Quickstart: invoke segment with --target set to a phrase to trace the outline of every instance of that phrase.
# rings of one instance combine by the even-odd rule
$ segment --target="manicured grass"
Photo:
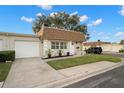
[[[84,56],[73,58],[69,58],[60,60],[56,60],[47,62],[48,64],[57,70],[60,69],[62,69],[75,66],[86,64],[91,63],[102,61],[118,62],[122,61],[121,60],[120,58],[111,56],[112,55],[86,55]]]
[[[0,63],[0,82],[5,80],[9,72],[12,62],[8,63]]]

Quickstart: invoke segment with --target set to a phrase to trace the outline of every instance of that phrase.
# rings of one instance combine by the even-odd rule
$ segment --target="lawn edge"
[[[8,72],[6,77],[4,81],[0,81],[2,82],[4,83],[0,86],[2,89],[8,76],[12,66],[13,65],[13,61],[12,60],[11,65]]]
[[[73,77],[66,78],[59,80],[49,83],[42,85],[36,86],[36,88],[63,88],[71,84],[78,82],[82,80],[84,80],[91,77],[104,73],[108,71],[110,71],[116,68],[120,67],[124,65],[124,58],[122,61],[118,63],[113,66],[100,70],[90,73],[84,76],[85,75],[80,74],[76,76],[71,76]]]
[[[52,61],[57,61],[61,60],[70,59],[81,57],[83,56],[77,56],[79,57],[75,57],[69,58],[59,59],[48,61],[46,61],[47,64],[56,70],[60,70],[69,68],[77,66],[81,66],[79,65],[76,65],[64,68],[56,68],[49,63]],[[103,61],[111,62],[116,63],[122,62],[122,58],[118,57],[115,58],[119,58],[120,61],[115,62],[115,61],[102,60],[101,61],[89,62],[90,63],[80,64],[82,65],[91,64],[91,63],[95,63]],[[108,55],[114,57],[116,56]],[[86,56],[88,56],[87,54]],[[103,55],[104,55],[104,54],[103,53]],[[106,55],[106,54],[105,53],[105,55]]]

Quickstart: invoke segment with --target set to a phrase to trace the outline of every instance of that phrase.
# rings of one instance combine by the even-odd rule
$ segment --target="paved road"
[[[65,87],[68,88],[124,88],[124,66],[120,67],[105,73],[92,77],[85,80],[83,80],[74,84],[67,86]]]
[[[85,80],[83,80],[74,84],[64,87],[67,88],[124,88],[124,66],[122,66],[120,67],[107,72],[101,74],[87,79]],[[116,56],[123,58],[124,58],[124,55],[122,54],[110,54]]]
[[[124,58],[124,54],[112,53],[102,53],[105,54],[116,56],[122,58]]]

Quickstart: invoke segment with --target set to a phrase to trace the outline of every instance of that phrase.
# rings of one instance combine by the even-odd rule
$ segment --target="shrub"
[[[124,49],[120,49],[122,50],[119,50],[119,53],[124,53]]]
[[[9,51],[0,51],[0,62],[13,61],[15,60],[15,51],[11,50],[7,50]]]

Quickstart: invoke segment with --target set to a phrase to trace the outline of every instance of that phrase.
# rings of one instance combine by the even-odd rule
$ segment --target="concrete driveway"
[[[60,74],[46,63],[42,60],[40,59],[42,58],[28,58],[26,59],[18,59],[14,62],[13,63],[13,64],[10,71],[8,76],[5,82],[3,87],[10,88],[20,88],[33,87],[37,87],[37,86],[49,83],[59,79],[61,79],[64,77]]]

